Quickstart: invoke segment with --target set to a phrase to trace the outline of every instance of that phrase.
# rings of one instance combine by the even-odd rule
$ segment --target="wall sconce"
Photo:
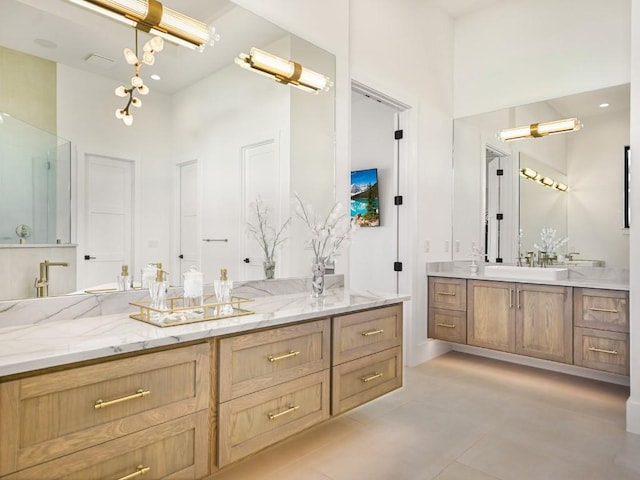
[[[213,45],[214,41],[219,40],[219,36],[215,34],[215,29],[197,20],[165,7],[158,0],[67,0],[73,3],[121,22],[153,35],[159,36],[170,42],[202,51],[207,44]]]
[[[244,68],[273,78],[278,82],[291,85],[308,92],[312,92],[317,94],[320,90],[328,91],[333,84],[329,78],[319,73],[305,68],[299,63],[284,59],[256,48],[252,47],[249,55],[242,53],[235,59],[235,63]]]
[[[527,138],[536,138],[553,134],[575,131],[579,130],[582,126],[580,122],[577,118],[571,118],[569,119],[559,120],[550,122],[540,123],[535,123],[528,126],[505,129],[500,132],[499,136],[502,141],[510,141]]]
[[[568,192],[568,186],[562,183],[557,183],[554,179],[542,175],[536,171],[529,168],[525,167],[520,169],[520,174],[524,177],[528,179],[536,182],[547,187],[553,188],[559,191],[564,192]]]

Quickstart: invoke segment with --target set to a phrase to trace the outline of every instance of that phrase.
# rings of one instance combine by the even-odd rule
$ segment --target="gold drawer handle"
[[[292,350],[288,352],[290,353],[282,354],[284,355],[274,356],[270,355],[267,357],[270,362],[277,362],[277,361],[296,356],[300,354],[300,351],[296,351]]]
[[[377,372],[373,373],[375,374],[369,375],[370,376],[361,377],[361,381],[364,383],[367,383],[375,379],[379,378],[383,376],[383,373]]]
[[[436,292],[437,295],[451,296],[455,296],[457,294],[454,292]]]
[[[100,399],[95,402],[94,407],[95,409],[99,409],[108,407],[108,406],[127,401],[138,398],[141,398],[150,395],[151,392],[148,390],[139,389],[135,394],[130,395],[116,399],[108,401],[104,401]]]
[[[617,313],[619,312],[615,309],[611,309],[594,307],[589,307],[588,310],[598,312],[613,313]]]
[[[128,480],[145,474],[150,471],[150,467],[143,467],[142,465],[138,465],[136,468],[136,472],[130,474],[120,478],[120,479],[117,480]]]
[[[619,352],[616,350],[611,350],[601,349],[594,347],[590,347],[589,350],[590,351],[594,352],[605,353],[613,355],[619,355]]]
[[[448,328],[456,328],[456,325],[452,324],[438,323],[436,323],[436,325],[441,327]]]
[[[382,329],[376,329],[378,330],[373,330],[365,331],[361,332],[361,335],[366,337],[382,333],[385,331]]]
[[[281,412],[277,413],[269,413],[268,416],[269,420],[273,420],[278,418],[282,416],[293,412],[299,409],[299,405],[291,405],[289,408]]]

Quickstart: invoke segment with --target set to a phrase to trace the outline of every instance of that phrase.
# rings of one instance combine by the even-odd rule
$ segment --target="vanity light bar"
[[[252,47],[249,55],[242,53],[235,59],[235,63],[244,68],[272,78],[281,83],[291,85],[308,92],[317,93],[321,90],[328,91],[334,83],[327,77],[321,74],[303,67],[300,63],[284,59],[254,47]]]
[[[106,16],[151,34],[159,36],[170,42],[202,51],[206,45],[211,45],[220,38],[215,33],[215,29],[199,21],[171,9],[164,7],[158,0],[67,0],[70,2]]]
[[[510,141],[527,138],[536,138],[553,134],[575,131],[579,130],[582,126],[580,122],[577,118],[569,118],[571,119],[566,119],[542,123],[535,123],[528,126],[505,129],[500,132],[499,136],[502,141]]]
[[[562,183],[559,183],[549,177],[543,176],[536,171],[527,167],[525,167],[520,169],[520,174],[524,177],[535,182],[548,187],[556,189],[562,192],[568,191],[568,186]]]

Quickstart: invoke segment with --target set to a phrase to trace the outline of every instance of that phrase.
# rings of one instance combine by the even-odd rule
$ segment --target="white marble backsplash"
[[[0,328],[5,327],[39,324],[45,322],[65,321],[82,318],[125,313],[135,313],[138,308],[130,305],[131,301],[138,302],[148,300],[149,296],[148,290],[133,290],[135,291],[82,294],[32,299],[0,301]],[[245,281],[235,281],[232,296],[248,298],[252,299],[261,297],[311,292],[310,278],[290,278],[284,279]],[[344,286],[344,275],[326,275],[326,289],[340,288]],[[169,296],[178,297],[182,295],[182,287],[170,287]],[[213,294],[213,285],[205,285],[205,294]]]

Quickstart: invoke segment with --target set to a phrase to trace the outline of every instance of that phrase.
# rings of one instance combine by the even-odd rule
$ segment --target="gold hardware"
[[[517,292],[517,309],[520,309],[521,307],[521,289],[518,289]]]
[[[94,409],[99,409],[108,407],[108,406],[127,401],[138,398],[141,398],[150,395],[151,392],[148,390],[139,389],[135,394],[130,395],[116,399],[108,401],[104,401],[100,399],[96,401],[94,405]]]
[[[510,288],[509,291],[510,298],[509,303],[509,308],[513,308],[513,295],[514,291],[513,288]]]
[[[289,353],[277,356],[274,356],[270,355],[267,357],[269,361],[273,363],[274,362],[284,359],[296,356],[300,354],[300,351],[293,351],[292,349]]]
[[[279,417],[295,411],[299,409],[299,405],[291,405],[289,408],[281,412],[277,413],[269,413],[268,416],[269,420],[273,420],[278,418]]]
[[[619,354],[617,350],[610,350],[602,349],[594,347],[590,347],[588,351],[603,353],[614,355],[618,355]]]
[[[383,329],[376,329],[378,330],[373,330],[365,331],[361,332],[361,335],[366,337],[367,336],[375,335],[381,333],[385,332],[384,331]]]
[[[589,307],[588,310],[598,312],[613,313],[617,313],[619,312],[615,309],[611,309],[594,307]]]
[[[454,296],[457,294],[454,292],[436,292],[436,294],[441,295],[450,296]]]
[[[150,467],[143,467],[142,465],[138,465],[136,468],[136,472],[130,474],[120,478],[120,479],[117,480],[128,480],[145,474],[150,471]]]
[[[457,327],[453,324],[437,323],[436,323],[437,326],[448,328],[454,328]]]
[[[364,383],[368,383],[368,382],[383,376],[383,373],[377,372],[376,372],[373,374],[368,376],[362,377],[361,376],[361,381]]]

